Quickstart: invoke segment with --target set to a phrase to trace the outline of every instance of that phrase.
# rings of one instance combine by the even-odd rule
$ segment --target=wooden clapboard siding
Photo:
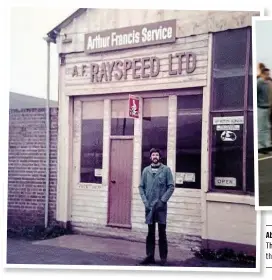
[[[80,85],[88,83],[90,80],[90,68],[88,65],[86,68],[86,76],[84,77],[76,77],[72,78],[72,68],[69,68],[69,78],[67,78],[66,82],[66,86],[75,85]],[[191,76],[193,80],[198,78],[196,76],[200,77],[200,74],[206,74],[206,70],[207,62],[205,61],[200,61],[202,62],[198,64],[196,69],[192,74],[188,75],[185,74],[179,75],[179,79],[188,80],[189,80]],[[168,68],[169,68],[168,64],[167,64],[160,66],[160,73],[154,78],[149,78],[154,81],[153,82],[158,79],[162,79],[171,77],[168,72]],[[127,80],[122,82],[125,83],[123,84],[130,82],[128,81],[132,81],[132,71],[128,71],[127,76]],[[100,84],[97,83],[91,84],[91,88],[95,87],[98,85],[102,88],[106,86],[102,86],[104,82]],[[120,84],[120,81],[117,81],[113,80],[109,83],[112,85]],[[178,69],[178,63],[175,63],[172,69]],[[149,79],[146,79],[143,81],[149,81]],[[106,85],[110,82],[105,82]],[[183,78],[185,77],[189,77],[187,79]]]
[[[190,197],[178,197],[173,195],[168,203],[170,205],[177,204],[188,203],[195,204],[199,204],[200,206],[200,198]],[[134,197],[134,198],[135,203],[138,199],[139,202],[141,202],[140,198],[138,198]]]
[[[193,202],[195,203],[190,203],[182,201],[184,202],[180,203],[170,202],[168,204],[169,208],[178,209],[185,209],[190,210],[198,208],[196,207],[200,208],[200,203],[198,203],[198,201]],[[139,208],[144,207],[142,202],[139,200],[134,199],[132,204],[134,210],[134,206],[136,209]]]
[[[181,79],[177,81],[173,82],[171,78],[165,78],[161,84],[159,80],[155,80],[153,84],[148,85],[146,81],[131,82],[129,86],[126,86],[122,83],[115,87],[110,86],[102,88],[97,86],[95,87],[90,87],[90,85],[83,85],[79,86],[75,85],[67,88],[64,94],[68,96],[86,96],[92,94],[92,95],[99,94],[125,93],[153,91],[159,90],[180,89],[185,88],[200,87],[204,87],[206,84],[206,80],[207,74],[201,74],[201,79],[197,80],[191,79],[185,81]]]
[[[199,11],[177,10],[153,10],[125,9],[121,10],[115,9],[87,9],[87,11],[62,30],[61,31],[62,34],[67,34],[74,41],[70,44],[61,44],[61,40],[58,40],[58,51],[61,53],[67,53],[83,51],[84,49],[84,34],[94,32],[125,27],[129,26],[140,25],[155,22],[173,19],[177,19],[177,26],[176,37],[178,38],[207,33],[212,32],[216,32],[236,28],[240,28],[252,25],[252,16],[257,16],[261,14],[259,12],[227,11]]]
[[[86,55],[84,53],[78,54],[70,54],[66,56],[65,86],[66,90],[66,94],[79,95],[100,94],[118,92],[127,92],[147,90],[157,90],[169,88],[179,88],[199,86],[205,86],[207,78],[208,54],[208,34],[207,34],[186,38],[178,39],[176,44],[153,46],[142,48],[123,50],[116,52],[107,52],[102,54]],[[109,82],[95,83],[91,83],[90,78],[90,63],[93,62],[97,63],[106,62],[112,62],[117,59],[121,60],[145,57],[150,57],[155,56],[159,58],[161,63],[160,72],[157,77],[146,79],[133,80],[132,75],[132,69],[128,71],[127,79],[118,81],[113,80]],[[194,72],[190,74],[185,73],[184,69],[186,64],[184,60],[182,65],[183,71],[181,75],[174,76],[170,76],[168,72],[169,65],[168,58],[169,54],[173,54],[187,51],[193,51],[196,55],[196,68]],[[76,66],[81,68],[82,64],[86,65],[84,77],[72,77],[73,68]],[[177,58],[173,58],[173,69],[178,69],[178,62]]]
[[[196,217],[201,217],[201,209],[200,207],[196,207],[192,209],[183,208],[179,207],[170,207],[169,205],[168,210],[168,214],[170,215],[174,214],[179,216],[180,215]],[[140,216],[144,213],[144,207],[142,204],[141,206],[137,205],[134,204],[134,215],[135,217]]]
[[[80,203],[80,205],[76,203],[75,201],[73,205],[72,203],[73,213],[77,213],[81,212],[88,213],[93,212],[94,208],[96,208],[95,211],[95,213],[104,214],[107,212],[107,207],[101,206],[100,208],[98,204],[97,207],[94,207],[94,204],[92,203],[87,204],[86,202]]]
[[[164,73],[160,72],[157,79],[156,78],[145,80],[129,81],[125,81],[122,83],[115,81],[109,83],[101,84],[93,84],[89,86],[89,94],[93,94],[93,92],[98,93],[100,90],[102,94],[105,90],[109,89],[113,92],[116,92],[116,89],[122,87],[122,86],[127,89],[126,92],[129,92],[128,88],[133,88],[144,85],[147,89],[150,86],[156,86],[156,89],[159,90],[161,89],[160,85],[168,83],[184,83],[189,82],[193,83],[201,80],[204,85],[207,77],[205,70],[201,69],[201,72],[196,70],[194,74],[189,75],[179,76],[177,80],[174,76],[169,78],[168,73]],[[71,85],[80,89],[86,87],[86,81],[82,80],[77,80],[79,81],[74,81],[70,83],[67,82],[66,85],[67,87]],[[129,79],[132,76],[128,76]]]
[[[82,62],[78,62],[67,64],[66,65],[66,73],[65,73],[67,78],[66,81],[79,80],[89,79],[90,72],[90,68],[89,61],[85,61],[85,60]],[[80,67],[82,66],[82,64],[86,65],[85,68],[86,75],[88,75],[88,77],[73,77],[72,79],[72,75],[73,69],[75,66]],[[197,58],[197,68],[205,68],[207,65],[207,55],[205,54],[203,55],[199,55]],[[164,56],[160,61],[160,66],[161,72],[168,72],[168,57]],[[177,69],[178,65],[177,60],[176,58],[173,58],[173,64],[172,62],[173,68],[173,69]],[[128,71],[128,76],[131,76],[131,71]]]
[[[168,214],[167,223],[168,231],[186,234],[201,235],[201,230],[202,226],[201,219],[201,190],[183,189],[175,189],[175,191],[170,199],[168,203]],[[145,223],[145,219],[144,206],[142,202],[137,188],[133,188],[133,194],[134,198],[133,199],[132,210],[133,208],[132,217],[132,223],[134,228],[142,228]]]
[[[173,198],[177,198],[178,197],[182,198],[186,197],[193,198],[199,198],[201,197],[201,193],[199,189],[189,189],[175,188],[174,192],[169,201],[170,202],[171,202]],[[133,193],[135,196],[139,195],[139,190],[137,187],[133,189]]]
[[[201,230],[200,226],[194,227],[181,227],[179,228],[174,226],[174,228],[172,225],[168,223],[167,226],[167,234],[170,235],[174,234],[187,235],[201,236]],[[142,222],[144,221],[140,221],[138,222],[133,222],[132,224],[132,228],[143,231],[147,229],[147,225]]]
[[[72,86],[75,82],[80,84],[90,80],[90,68],[89,64],[86,64],[85,70],[86,72],[86,76],[84,77],[74,77],[72,78],[73,67],[77,66],[80,67],[82,66],[79,64],[74,64],[71,66],[67,66],[66,76],[70,75],[69,76],[66,80],[66,85],[72,84]],[[159,75],[155,78],[153,79],[162,78],[166,76],[168,77],[168,68],[169,68],[168,63],[168,58],[162,60],[160,66],[160,70],[161,68]],[[195,71],[192,73],[196,74],[199,74],[206,73],[207,61],[207,57],[205,56],[204,60],[200,60],[198,59],[197,63],[197,67]],[[173,64],[173,69],[177,69],[178,68],[178,64],[175,60]],[[127,75],[128,81],[132,76],[132,72],[128,71]],[[114,80],[110,83],[114,83],[115,81]],[[166,73],[167,75],[163,74],[161,73]],[[183,75],[185,74],[181,75],[179,76],[185,76]]]
[[[159,81],[159,83],[163,83],[165,79],[171,80],[176,78],[174,77],[169,76],[168,71],[168,65],[166,65],[160,72],[156,78],[152,78],[138,81],[133,81],[132,77],[132,73],[128,73],[127,76],[127,80],[123,82],[124,86],[128,86],[126,84],[130,85],[132,81],[133,85],[137,85],[137,83],[142,84],[145,82],[146,84],[155,83]],[[187,81],[198,80],[202,80],[206,79],[206,66],[201,66],[196,68],[196,69],[192,74],[188,75],[179,75],[179,80],[181,80],[185,82]],[[89,82],[90,78],[88,77],[81,78],[83,77],[79,78],[72,78],[66,81],[66,86],[84,85]],[[97,88],[106,88],[110,85],[113,87],[120,86],[121,81],[114,81],[114,80],[110,82],[100,83],[95,83],[90,85],[90,89]],[[86,74],[89,74],[89,70],[88,68]]]
[[[146,224],[141,227],[137,228],[133,228],[133,230],[124,229],[118,228],[111,228],[110,230],[106,226],[102,226],[95,223],[81,222],[74,222],[73,229],[77,232],[89,234],[90,233],[101,236],[109,237],[109,236],[118,238],[122,237],[129,240],[134,241],[141,242],[145,242],[147,233],[147,228]],[[201,246],[201,239],[198,234],[196,237],[197,230],[193,229],[182,232],[184,233],[171,231],[167,230],[168,242],[184,249],[189,249]],[[155,237],[158,238],[158,236]]]
[[[186,229],[186,228],[190,229],[194,229],[201,230],[201,224],[192,220],[188,219],[182,220],[180,218],[180,220],[176,217],[177,218],[171,217],[173,218],[168,217],[167,222],[168,229],[169,228],[175,229],[173,230],[177,232],[182,232],[182,229]],[[143,223],[144,225],[144,219],[140,217],[135,218],[134,216],[133,222],[136,223]]]
[[[101,224],[105,224],[107,216],[107,190],[103,189],[101,184],[101,189],[80,189],[75,186],[72,191],[71,219],[72,226],[74,222],[83,222],[86,220],[96,223]]]
[[[85,217],[80,214],[79,216],[73,215],[72,214],[72,218],[71,222],[73,227],[73,222],[87,223],[92,224],[103,224],[104,220],[104,217],[95,216]]]

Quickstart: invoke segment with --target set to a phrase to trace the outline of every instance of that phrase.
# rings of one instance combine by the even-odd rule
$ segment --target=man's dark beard
[[[153,159],[152,162],[152,164],[159,164],[159,162],[160,164],[159,159]]]

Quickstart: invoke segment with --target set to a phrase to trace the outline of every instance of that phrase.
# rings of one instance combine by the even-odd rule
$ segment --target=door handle
[[[111,183],[115,184],[117,182],[114,180],[112,180]]]

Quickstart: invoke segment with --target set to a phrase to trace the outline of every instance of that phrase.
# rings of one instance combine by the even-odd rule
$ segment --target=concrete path
[[[68,235],[57,238],[40,241],[30,241],[14,239],[8,239],[7,246],[7,264],[43,264],[66,265],[103,265],[126,266],[136,266],[145,255],[145,243],[133,242],[122,240],[81,235]],[[226,262],[212,262],[204,261],[195,257],[192,252],[175,247],[169,245],[169,261],[168,266],[183,267],[228,267],[231,265]],[[156,248],[156,260],[159,261],[158,252],[158,245]]]
[[[145,243],[132,242],[123,240],[96,237],[81,235],[66,235],[58,238],[32,242],[24,240],[8,239],[7,249],[7,263],[34,264],[56,264],[79,265],[137,265],[141,259],[145,256]],[[194,257],[190,251],[183,251],[170,246],[169,249],[169,261],[176,266],[176,262],[184,261]],[[158,254],[158,250],[156,250],[157,261],[159,259]]]

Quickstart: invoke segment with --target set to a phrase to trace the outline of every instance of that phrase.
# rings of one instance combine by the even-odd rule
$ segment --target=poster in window
[[[222,115],[222,112],[220,116],[215,116],[213,119],[213,128],[212,151],[212,183],[214,188],[221,189],[242,189],[243,177],[243,168],[242,170],[243,162],[243,133],[244,117],[235,115],[230,113]]]
[[[228,130],[233,131],[240,130],[240,128],[241,130],[240,125],[217,125],[216,128],[217,131],[224,131]]]
[[[129,117],[132,118],[139,118],[139,102],[140,102],[138,97],[131,95],[129,95]]]
[[[215,177],[215,186],[232,187],[236,187],[237,185],[236,178],[228,177]]]
[[[183,184],[184,180],[184,174],[182,173],[177,172],[176,175],[176,181],[175,179],[176,183],[177,184]]]
[[[95,169],[95,177],[102,177],[102,169]]]
[[[213,124],[216,125],[232,125],[243,124],[244,122],[244,117],[242,116],[231,116],[227,117],[221,116],[223,117],[214,117],[213,120]]]

